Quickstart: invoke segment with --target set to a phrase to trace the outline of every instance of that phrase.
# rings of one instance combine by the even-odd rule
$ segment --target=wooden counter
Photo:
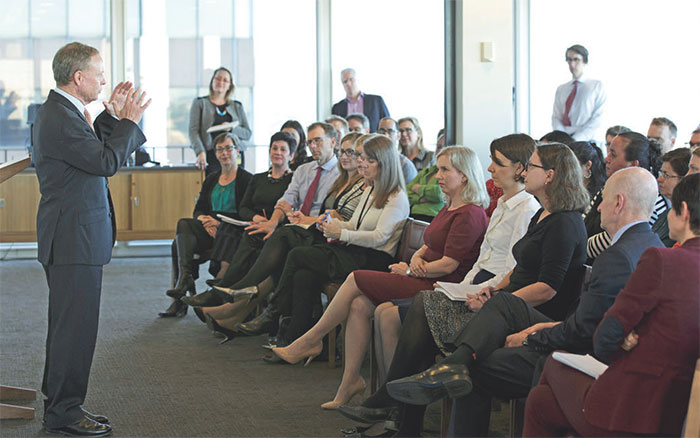
[[[125,167],[109,180],[110,187],[117,221],[117,241],[138,240],[169,239],[174,237],[177,220],[183,217],[191,217],[204,177],[204,172],[191,167]],[[36,242],[36,215],[40,197],[38,181],[34,169],[27,169],[0,185],[0,242]]]

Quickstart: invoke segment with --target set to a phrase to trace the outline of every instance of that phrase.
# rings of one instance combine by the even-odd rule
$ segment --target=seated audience
[[[321,406],[325,409],[334,409],[350,400],[353,396],[364,391],[365,385],[360,375],[360,369],[369,342],[371,323],[370,319],[376,306],[391,299],[412,297],[421,290],[431,287],[434,281],[454,282],[462,279],[475,262],[488,221],[483,208],[487,205],[487,201],[480,163],[477,156],[471,149],[464,147],[449,147],[439,152],[437,178],[448,202],[424,232],[425,244],[413,254],[409,264],[403,261],[389,266],[390,272],[360,270],[352,272],[341,286],[318,323],[288,347],[273,348],[273,352],[287,362],[294,363],[318,350],[321,345],[323,336],[339,324],[347,320],[345,331],[345,364],[343,378],[334,400]]]
[[[683,177],[672,193],[672,208],[668,217],[671,238],[683,244],[677,248],[650,248],[645,251],[636,268],[597,328],[594,339],[595,356],[611,365],[596,379],[548,358],[538,385],[531,390],[526,403],[523,437],[593,436],[680,436],[687,411],[694,368],[699,355],[700,305],[697,280],[700,276],[700,175]]]
[[[535,141],[525,134],[513,134],[494,140],[490,146],[491,163],[488,169],[494,183],[504,194],[499,200],[490,221],[480,249],[479,258],[461,282],[463,284],[479,284],[483,287],[499,283],[512,270],[516,263],[511,250],[514,244],[524,236],[531,218],[541,208],[536,199],[524,190],[524,179],[521,175],[529,159],[535,151]],[[390,301],[379,305],[375,312],[375,349],[380,378],[382,382],[391,363],[401,327],[401,319],[405,318],[411,303],[399,302],[398,306]],[[428,322],[439,339],[444,339],[459,331],[472,314],[462,302],[453,302],[440,292],[425,291],[418,297],[424,301],[430,301],[430,305],[425,305],[425,310],[430,310]]]
[[[663,164],[658,178],[659,192],[662,195],[667,206],[670,206],[670,198],[673,190],[683,176],[688,173],[688,167],[691,156],[691,151],[687,148],[678,148],[665,153],[661,158]],[[669,237],[668,218],[669,208],[660,214],[657,220],[652,226],[652,230],[657,233],[666,247],[672,247],[676,242]]]
[[[631,132],[631,129],[621,125],[616,125],[607,129],[605,137],[605,143],[606,151],[608,150],[612,141],[614,137],[622,133],[627,132]]]
[[[228,270],[215,289],[185,300],[188,304],[203,307],[203,312],[212,316],[216,323],[215,328],[229,337],[233,336],[232,330],[245,318],[256,305],[262,302],[272,290],[275,283],[279,280],[287,255],[292,248],[299,246],[307,246],[327,242],[317,227],[309,227],[324,216],[309,216],[295,210],[286,216],[294,223],[302,226],[285,226],[277,230],[266,240],[254,237],[244,237],[244,242],[260,242],[256,245],[247,245],[237,251]],[[363,192],[364,179],[358,171],[357,160],[358,152],[355,147],[356,142],[361,136],[356,133],[350,133],[343,139],[338,167],[338,177],[330,188],[322,204],[322,208],[328,215],[345,220],[349,220],[357,207]],[[257,293],[254,300],[240,299],[232,304],[234,292],[241,290]]]
[[[564,144],[547,144],[536,148],[524,172],[526,190],[541,201],[543,206],[531,219],[526,233],[512,248],[516,263],[513,269],[495,284],[489,284],[477,295],[470,296],[466,303],[473,312],[478,312],[473,318],[464,314],[463,318],[472,320],[452,337],[440,324],[439,317],[433,316],[434,325],[430,326],[426,316],[436,310],[428,309],[427,295],[419,294],[409,309],[400,334],[396,352],[387,375],[387,381],[398,379],[426,369],[434,362],[435,354],[439,352],[438,345],[442,345],[452,351],[453,345],[460,347],[457,356],[449,358],[462,360],[463,351],[461,339],[488,334],[491,330],[473,332],[468,328],[489,305],[491,295],[498,301],[500,296],[514,294],[551,319],[561,319],[577,297],[577,283],[580,279],[585,259],[585,230],[580,213],[588,202],[588,195],[582,183],[581,168],[572,151]],[[375,422],[396,415],[396,403],[389,395],[387,383],[358,408],[341,407],[340,412],[356,421]],[[424,408],[423,400],[400,400],[392,393],[392,398],[409,403],[400,406],[400,435],[413,436],[420,433]]]
[[[362,134],[369,134],[370,127],[370,123],[368,118],[364,114],[358,113],[354,113],[347,116],[346,118],[348,125],[349,132],[354,132]]]
[[[648,129],[647,138],[650,140],[654,140],[662,146],[662,153],[666,153],[673,149],[674,147],[677,135],[677,127],[672,121],[664,117],[658,117],[653,119],[652,120]]]
[[[692,153],[691,157],[689,162],[688,175],[696,173],[700,173],[700,148],[696,148]]]
[[[396,121],[390,117],[386,117],[381,119],[378,125],[377,133],[388,137],[397,149],[401,163],[401,167],[405,182],[408,182],[414,179],[417,174],[416,168],[412,161],[410,160],[403,154],[398,146],[398,125]]]
[[[408,196],[411,208],[411,218],[426,222],[431,222],[434,217],[444,207],[444,200],[440,186],[436,177],[438,169],[436,165],[430,165],[422,170],[411,180],[407,184],[407,188]],[[441,130],[442,136],[439,132],[435,153],[438,154],[445,145],[444,131]]]
[[[289,168],[293,171],[297,169],[301,165],[313,161],[312,157],[308,155],[306,146],[306,136],[303,128],[299,122],[295,120],[287,120],[280,128],[280,132],[286,132],[292,135],[296,141],[297,148]]]
[[[333,125],[338,133],[338,138],[343,139],[349,131],[348,123],[345,118],[337,115],[330,115],[324,122]]]
[[[238,331],[248,335],[256,335],[277,330],[280,317],[291,316],[291,320],[282,334],[277,335],[291,342],[311,328],[314,304],[320,301],[322,286],[329,281],[342,281],[353,271],[359,269],[382,270],[394,262],[394,258],[405,220],[408,216],[408,202],[403,185],[398,157],[390,140],[381,135],[372,134],[363,139],[362,146],[363,150],[358,163],[365,180],[371,187],[365,191],[350,221],[345,221],[334,218],[328,221],[319,221],[319,228],[330,242],[317,245],[294,248],[289,252],[275,292],[263,313],[249,322],[237,326]],[[321,353],[321,348],[307,352],[309,360]]]
[[[418,172],[434,164],[434,153],[425,149],[423,138],[423,134],[417,119],[413,117],[405,117],[398,120],[399,130],[399,144],[402,154],[409,158],[415,166]]]
[[[591,199],[594,199],[595,195],[601,190],[607,177],[605,169],[605,162],[601,150],[593,142],[575,142],[568,145],[572,150],[581,164],[584,181],[584,185],[589,193]]]
[[[608,153],[605,159],[607,173],[608,177],[620,169],[635,166],[643,168],[650,171],[657,178],[661,167],[661,146],[655,141],[651,141],[641,134],[634,132],[624,132],[615,137],[608,149]],[[598,206],[602,200],[602,194],[600,191],[593,200],[590,209],[584,219],[588,236],[587,251],[589,264],[604,250],[609,246],[611,239],[610,235],[601,228]],[[667,209],[667,205],[663,197],[659,194],[650,218],[650,226],[654,224],[661,213]]]
[[[558,130],[554,130],[546,134],[539,139],[540,144],[549,143],[560,143],[568,145],[576,141],[572,136],[567,133],[563,131]]]
[[[238,150],[233,133],[221,133],[213,141],[220,170],[209,175],[203,183],[194,211],[193,218],[183,218],[178,221],[172,254],[174,274],[173,278],[177,279],[173,288],[166,291],[166,295],[173,297],[173,302],[165,312],[158,313],[161,317],[184,316],[187,310],[185,305],[179,300],[188,293],[195,295],[195,279],[193,275],[194,255],[215,248],[210,257],[214,260],[225,260],[231,248],[235,247],[240,237],[240,232],[218,233],[221,222],[216,215],[221,214],[239,219],[240,205],[252,175],[244,169],[238,167],[237,160]]]

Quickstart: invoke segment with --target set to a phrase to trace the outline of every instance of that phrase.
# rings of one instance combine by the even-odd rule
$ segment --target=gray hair
[[[96,48],[77,42],[72,42],[67,44],[58,50],[53,58],[52,67],[55,81],[58,86],[66,85],[71,82],[76,71],[86,70],[89,66],[92,56],[100,54]]]
[[[370,125],[369,119],[364,114],[360,113],[355,113],[348,115],[346,119],[349,123],[350,120],[357,120],[362,122],[362,125],[364,129],[369,129]]]
[[[353,68],[346,68],[342,70],[341,69],[340,75],[341,73],[341,78],[345,73],[352,72],[355,76],[357,75],[355,69]]]

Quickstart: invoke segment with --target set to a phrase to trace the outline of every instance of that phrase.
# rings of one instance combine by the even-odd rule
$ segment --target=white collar
[[[78,98],[63,90],[57,87],[54,90],[54,91],[67,99],[77,108],[80,113],[80,114],[84,114],[85,108],[85,107],[82,103]]]
[[[523,189],[519,192],[506,201],[503,201],[503,197],[499,198],[499,202],[503,204],[507,209],[512,209],[516,207],[523,202],[529,199],[531,195]]]

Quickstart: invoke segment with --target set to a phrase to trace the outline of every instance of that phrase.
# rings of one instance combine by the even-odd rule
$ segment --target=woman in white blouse
[[[292,317],[287,324],[282,324],[277,336],[278,343],[287,344],[306,332],[313,324],[313,311],[319,302],[322,286],[329,281],[341,282],[353,271],[359,269],[384,270],[395,261],[395,255],[405,221],[409,213],[409,204],[404,185],[398,154],[389,138],[376,134],[361,137],[362,152],[358,159],[358,169],[369,186],[364,192],[349,222],[333,218],[320,221],[318,225],[329,243],[291,249],[289,253],[277,287],[270,300],[270,304],[260,316],[247,323],[238,325],[238,331],[250,335],[261,334],[270,330],[275,330],[280,316]],[[314,351],[313,357],[322,352]]]

